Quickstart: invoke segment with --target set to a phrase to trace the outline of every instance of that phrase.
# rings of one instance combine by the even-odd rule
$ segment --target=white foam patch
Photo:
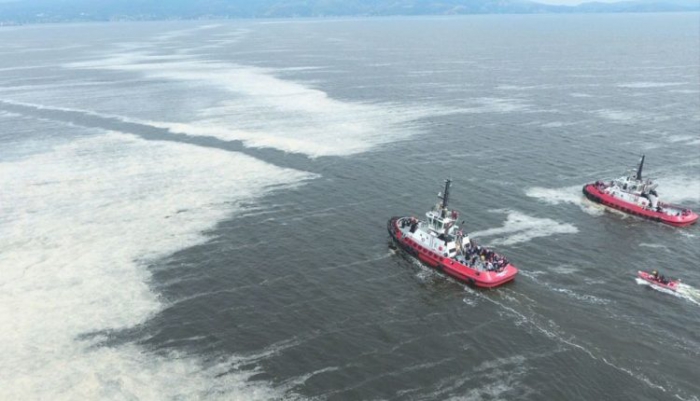
[[[648,116],[644,113],[634,111],[626,110],[603,109],[592,112],[601,117],[614,122],[625,122],[632,121],[647,120]]]
[[[234,212],[238,202],[247,202],[260,195],[271,185],[292,185],[312,176],[298,171],[277,168],[243,155],[182,144],[146,141],[130,136],[111,133],[73,142],[19,161],[0,163],[0,184],[3,188],[0,206],[0,308],[0,369],[3,373],[0,399],[40,399],[63,400],[90,399],[262,399],[280,397],[270,386],[249,384],[245,381],[253,372],[231,372],[233,360],[206,369],[196,360],[180,356],[155,356],[134,345],[105,348],[79,338],[84,334],[132,327],[149,319],[164,306],[148,285],[150,278],[146,265],[151,261],[206,240],[204,232]]]
[[[478,305],[479,303],[479,298],[473,298],[475,297],[470,298],[466,297],[464,298],[463,298],[462,302],[469,306],[474,307]]]
[[[577,301],[593,304],[604,305],[610,303],[610,301],[606,299],[597,297],[589,294],[580,294],[573,291],[569,289],[561,288],[552,288],[552,291],[564,294],[569,297]]]
[[[551,205],[569,204],[573,204],[578,206],[585,212],[592,215],[603,215],[604,209],[589,201],[582,195],[583,184],[573,186],[558,188],[533,187],[528,189],[525,194],[530,197],[534,198]]]
[[[558,275],[562,275],[573,274],[579,272],[580,270],[579,268],[574,266],[568,265],[564,264],[566,265],[560,265],[550,268],[550,271],[555,273]]]
[[[551,121],[553,122],[549,122],[541,124],[540,126],[544,128],[558,128],[576,125],[579,123],[573,122]]]
[[[700,180],[696,178],[692,178],[680,175],[667,178],[660,178],[656,181],[659,185],[658,191],[661,199],[665,202],[676,203],[691,202],[695,204],[700,204]]]
[[[662,88],[667,87],[678,86],[688,84],[683,82],[631,82],[629,83],[618,84],[617,87],[622,88],[640,89],[651,88]]]
[[[495,98],[485,97],[483,98],[476,98],[470,100],[471,105],[467,107],[458,109],[460,113],[478,114],[485,113],[508,113],[529,110],[531,106],[520,99],[504,98]]]
[[[499,358],[483,362],[466,373],[460,376],[449,376],[439,382],[437,390],[429,394],[427,399],[445,399],[451,401],[468,401],[489,399],[490,400],[499,400],[512,398],[509,393],[517,389],[520,392],[528,393],[532,390],[523,383],[523,379],[530,370],[528,359],[522,355],[515,355],[507,358]],[[468,383],[474,380],[478,381],[477,387]],[[454,393],[461,393],[446,398],[446,396]]]
[[[700,90],[686,89],[675,89],[668,91],[672,93],[685,94],[689,94],[694,95],[700,93]]]
[[[667,138],[668,142],[673,143],[685,142],[694,143],[700,139],[697,135],[669,135],[665,138]]]
[[[405,105],[350,102],[332,98],[324,91],[296,82],[281,79],[274,75],[281,71],[217,62],[199,60],[190,56],[156,56],[143,52],[114,53],[103,59],[68,64],[67,67],[85,69],[104,69],[135,72],[153,79],[165,79],[188,85],[205,85],[230,93],[231,100],[221,103],[216,107],[200,110],[198,121],[150,122],[154,125],[167,128],[178,133],[212,136],[225,140],[240,140],[251,147],[270,147],[289,152],[303,153],[313,157],[332,155],[347,155],[365,151],[376,145],[405,137],[413,132],[410,122],[431,115],[453,112],[444,108]],[[494,107],[506,108],[513,107],[496,102]]]
[[[44,65],[36,65],[34,66],[20,66],[8,67],[0,68],[0,72],[15,71],[21,70],[38,69],[46,68],[48,66]]]
[[[650,248],[655,249],[660,249],[671,252],[669,251],[672,251],[665,245],[653,243],[640,243],[639,246],[642,247]]]
[[[583,195],[581,191],[582,186],[577,185],[563,188],[555,188],[533,187],[526,190],[526,195],[540,200],[551,205],[557,205],[566,203],[575,204],[579,204]]]
[[[502,84],[504,85],[499,85],[495,88],[499,90],[510,91],[524,91],[542,89],[550,89],[554,87],[553,85],[546,85],[548,84],[540,85],[514,85]]]
[[[544,237],[561,234],[568,234],[577,233],[578,229],[573,225],[566,223],[561,223],[548,218],[543,218],[533,217],[517,211],[508,211],[508,216],[502,227],[494,228],[480,231],[472,232],[471,236],[475,238],[489,238],[498,236],[501,237],[490,240],[490,244],[495,245],[510,245],[527,242],[536,238]]]
[[[8,111],[0,110],[0,117],[11,117],[13,118],[24,117],[20,114]]]
[[[7,104],[16,105],[34,108],[41,110],[52,110],[86,114],[92,116],[116,119],[125,122],[144,124],[144,122],[134,119],[125,118],[125,117],[114,114],[101,113],[95,112],[89,110],[66,107],[49,106],[41,104],[5,99],[0,99],[0,102]]]

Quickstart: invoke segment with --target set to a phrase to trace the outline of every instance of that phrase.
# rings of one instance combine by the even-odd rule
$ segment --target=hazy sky
[[[625,0],[530,0],[536,2],[548,4],[565,5],[576,5],[581,3],[594,1],[599,2],[611,3],[616,2],[623,1]],[[0,0],[0,3],[11,2],[27,1],[29,0]]]
[[[593,0],[531,0],[540,3],[556,5],[576,5],[587,2],[591,2]],[[618,2],[624,0],[595,0],[596,2],[607,3],[611,3]]]
[[[623,1],[631,1],[629,0],[529,0],[535,2],[547,4],[558,5],[577,5],[583,3],[590,2],[594,2],[611,3]],[[26,2],[30,0],[0,0],[0,3],[13,2]]]
[[[589,2],[612,3],[624,1],[636,1],[634,0],[529,0],[531,1],[539,3],[555,5],[569,5],[571,6]],[[15,2],[28,2],[31,0],[0,0],[0,3]],[[692,3],[695,4],[695,0],[688,0],[688,3]]]

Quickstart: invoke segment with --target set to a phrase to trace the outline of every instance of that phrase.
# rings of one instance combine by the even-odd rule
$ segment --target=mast
[[[442,207],[444,211],[447,208],[449,200],[449,192],[451,184],[451,178],[450,180],[449,178],[445,180],[445,188],[442,196],[439,196],[440,199],[442,199]]]
[[[645,155],[642,155],[641,161],[640,161],[637,172],[636,179],[640,181],[642,180],[642,171],[645,158]]]

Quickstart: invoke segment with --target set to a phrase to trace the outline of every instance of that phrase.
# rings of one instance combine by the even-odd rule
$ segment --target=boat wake
[[[700,289],[691,286],[686,284],[680,283],[678,288],[677,293],[680,297],[685,299],[694,304],[700,306]]]
[[[599,206],[594,203],[587,200],[581,193],[581,185],[558,188],[550,188],[536,187],[530,188],[525,192],[526,196],[537,199],[550,205],[571,204],[579,206],[585,213],[596,216],[602,215],[605,210],[603,207]]]
[[[579,185],[560,188],[551,188],[535,187],[529,188],[526,192],[527,196],[539,199],[551,205],[556,205],[568,203],[577,204],[584,198],[581,194],[580,185]]]
[[[500,308],[499,314],[508,315],[516,326],[524,325],[531,328],[567,349],[581,352],[595,361],[602,363],[608,367],[623,373],[653,389],[669,394],[680,400],[699,400],[694,396],[688,396],[684,394],[674,393],[674,389],[656,382],[638,369],[627,367],[610,356],[603,353],[596,347],[591,346],[562,330],[560,326],[550,319],[546,319],[533,312],[527,305],[532,300],[519,294],[507,290],[499,294],[508,302],[503,302],[485,292],[474,291],[465,285],[465,290],[469,293],[469,297],[462,300],[466,305],[472,307],[481,301],[490,303]],[[700,290],[690,287],[694,293],[693,297],[700,297]],[[649,284],[638,278],[638,282],[643,281],[639,284]],[[520,303],[525,309],[515,306]],[[674,295],[678,294],[668,291]]]
[[[592,359],[629,376],[643,383],[649,387],[660,391],[664,393],[669,393],[673,390],[665,387],[660,384],[655,382],[637,369],[625,367],[614,359],[601,353],[599,349],[589,346],[575,337],[563,332],[559,326],[551,320],[547,320],[529,311],[516,309],[512,301],[519,303],[519,301],[513,297],[507,296],[504,298],[509,300],[511,304],[507,304],[493,297],[488,296],[487,293],[474,292],[471,294],[475,297],[493,304],[500,308],[503,313],[514,319],[514,325],[526,325],[555,342],[569,349],[579,351],[585,354]],[[675,393],[675,397],[682,400],[693,400],[696,398],[685,398],[683,395]]]
[[[610,303],[610,300],[598,297],[588,294],[581,294],[565,288],[551,288],[552,291],[556,292],[561,293],[577,301],[592,304],[602,305],[606,305]]]
[[[502,227],[494,228],[472,232],[471,235],[474,238],[485,238],[499,236],[501,237],[489,241],[489,245],[512,245],[527,242],[533,239],[537,238],[550,236],[558,234],[564,234],[577,233],[578,229],[571,224],[558,222],[548,218],[540,218],[527,215],[517,211],[507,210],[508,215]]]
[[[683,283],[678,284],[678,289],[674,291],[651,284],[645,280],[638,277],[634,280],[640,285],[645,285],[657,291],[677,297],[685,300],[698,306],[700,306],[700,289],[694,287]]]
[[[665,199],[673,203],[682,203],[700,204],[700,181],[681,174],[674,174],[663,178],[663,194]]]

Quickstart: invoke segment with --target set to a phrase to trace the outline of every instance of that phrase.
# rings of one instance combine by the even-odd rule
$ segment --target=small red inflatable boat
[[[642,279],[646,281],[655,286],[673,291],[676,291],[680,283],[680,280],[674,280],[666,279],[662,276],[655,275],[642,271],[638,271],[638,276]]]

